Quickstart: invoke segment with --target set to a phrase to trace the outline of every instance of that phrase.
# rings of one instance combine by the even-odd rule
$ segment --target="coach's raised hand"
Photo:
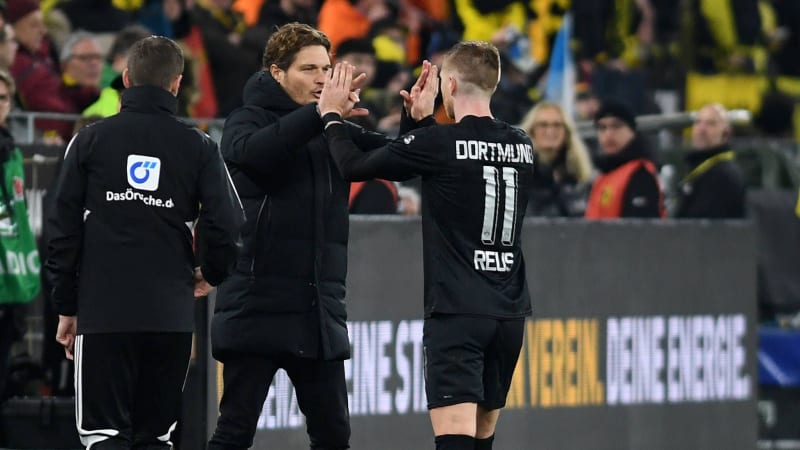
[[[335,65],[333,69],[329,71],[325,81],[318,105],[321,117],[331,112],[338,114],[343,118],[368,115],[368,110],[361,108],[355,108],[355,104],[360,100],[359,97],[360,89],[356,88],[364,81],[365,73],[353,78],[354,66],[346,62],[342,62]]]

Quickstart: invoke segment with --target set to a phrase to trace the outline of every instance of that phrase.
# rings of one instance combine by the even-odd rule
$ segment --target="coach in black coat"
[[[244,244],[232,279],[220,286],[212,327],[214,357],[223,360],[227,352],[242,352],[268,355],[286,353],[301,357],[340,360],[349,358],[349,343],[345,321],[345,280],[347,267],[348,215],[349,182],[343,180],[330,157],[315,104],[300,105],[293,101],[267,71],[259,71],[251,77],[244,90],[245,106],[232,114],[226,123],[222,141],[222,150],[245,210],[247,222],[242,231]],[[362,148],[375,148],[386,144],[386,137],[352,125],[351,131]]]
[[[225,123],[221,148],[246,213],[246,222],[242,230],[243,246],[232,277],[219,287],[211,331],[213,357],[224,363],[224,390],[217,427],[209,443],[209,450],[231,450],[251,447],[259,414],[271,381],[277,369],[285,369],[294,386],[300,408],[305,415],[312,449],[343,449],[349,446],[349,423],[343,361],[351,356],[346,324],[345,289],[347,259],[349,183],[342,179],[330,156],[318,108],[328,67],[330,43],[322,33],[302,24],[289,24],[276,31],[268,42],[262,70],[251,76],[243,92],[244,106],[233,111]],[[388,138],[348,123],[348,131],[359,147],[366,150],[386,145]]]

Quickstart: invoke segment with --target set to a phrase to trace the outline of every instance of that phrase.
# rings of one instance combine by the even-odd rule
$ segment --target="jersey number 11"
[[[515,168],[507,167],[502,167],[502,181],[500,177],[500,170],[493,166],[483,166],[483,175],[485,182],[485,204],[483,224],[481,239],[485,245],[494,245],[496,240],[498,211],[500,207],[500,189],[504,189],[505,199],[502,217],[501,243],[505,246],[513,246],[515,237],[518,172]]]

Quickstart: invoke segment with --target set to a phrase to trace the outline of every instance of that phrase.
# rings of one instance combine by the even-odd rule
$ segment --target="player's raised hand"
[[[406,111],[410,113],[414,102],[426,82],[431,65],[428,60],[424,60],[422,66],[421,72],[416,81],[410,90],[411,91],[401,90],[400,94],[404,101],[404,107]]]
[[[415,120],[420,120],[434,113],[435,101],[439,89],[438,70],[436,66],[425,60],[423,63],[422,70],[416,82],[412,87],[410,92],[404,90],[399,93],[404,98],[404,106],[409,115]]]

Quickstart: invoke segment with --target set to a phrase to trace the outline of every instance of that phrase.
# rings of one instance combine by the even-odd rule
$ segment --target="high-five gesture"
[[[404,100],[404,107],[407,112],[413,119],[418,121],[434,113],[435,101],[439,89],[438,68],[427,60],[423,61],[422,70],[417,80],[410,91],[402,90],[400,93]]]
[[[365,73],[353,78],[354,66],[346,62],[338,63],[329,71],[325,81],[318,105],[320,113],[323,116],[328,113],[338,113],[342,118],[368,115],[368,111],[363,108],[355,108],[355,104],[359,101],[360,85],[366,77]]]

